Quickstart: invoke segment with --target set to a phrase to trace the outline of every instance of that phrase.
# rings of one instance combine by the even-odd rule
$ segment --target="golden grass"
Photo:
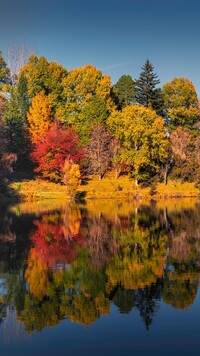
[[[10,185],[12,189],[14,189],[19,195],[21,197],[25,200],[29,200],[50,199],[68,199],[68,196],[66,192],[66,187],[62,185],[54,183],[39,179],[35,180],[33,180],[21,182],[15,182]]]
[[[194,183],[182,183],[178,181],[170,181],[166,186],[164,183],[160,183],[156,186],[156,190],[153,196],[150,194],[151,188],[141,188],[141,186],[135,186],[134,180],[127,176],[123,176],[116,179],[110,175],[101,180],[94,178],[90,180],[85,184],[80,186],[78,192],[80,195],[85,196],[85,199],[114,199],[118,200],[123,199],[134,199],[143,200],[168,198],[181,197],[195,197],[199,196],[199,190],[195,188]],[[68,200],[69,198],[66,191],[66,187],[60,184],[53,183],[39,179],[35,180],[11,183],[11,188],[15,190],[24,200],[29,201],[44,199],[60,199]]]

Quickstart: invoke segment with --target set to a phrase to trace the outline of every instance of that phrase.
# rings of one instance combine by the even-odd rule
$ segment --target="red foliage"
[[[73,235],[66,239],[64,233],[63,224],[61,223],[54,224],[36,221],[35,224],[38,230],[31,234],[31,240],[34,246],[38,259],[50,268],[55,268],[59,264],[70,264],[76,259],[79,247],[82,246],[83,243],[79,235],[80,234]]]
[[[62,181],[63,170],[63,166],[66,159],[72,160],[73,162],[78,163],[83,156],[83,148],[81,148],[78,137],[71,128],[64,128],[56,123],[53,123],[50,128],[46,133],[42,140],[37,143],[34,147],[31,157],[34,162],[38,164],[38,166],[34,171],[42,173],[43,177],[48,178],[54,181]]]

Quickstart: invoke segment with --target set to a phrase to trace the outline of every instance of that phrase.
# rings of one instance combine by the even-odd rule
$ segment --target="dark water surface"
[[[67,205],[56,202],[27,203],[17,206],[0,208],[0,355],[96,355],[200,355],[200,293],[199,289],[200,267],[200,202],[196,200],[176,200],[147,203],[109,201],[105,202],[91,202],[86,205]]]

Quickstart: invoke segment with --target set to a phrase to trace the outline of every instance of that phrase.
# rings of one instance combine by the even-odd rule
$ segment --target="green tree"
[[[133,175],[136,181],[136,185],[138,184],[138,180],[143,180],[149,177],[149,175],[155,175],[160,169],[162,163],[166,161],[167,155],[166,149],[167,145],[167,139],[164,128],[164,123],[162,118],[156,115],[154,110],[140,106],[137,103],[126,107],[120,112],[115,111],[108,119],[108,126],[118,140],[119,138],[122,143],[121,155],[121,161],[130,164],[133,169]]]
[[[17,168],[21,168],[28,164],[29,164],[29,149],[30,149],[27,130],[26,113],[22,105],[21,98],[17,89],[12,87],[11,94],[11,98],[7,101],[5,111],[3,118],[4,124],[4,128],[7,141],[7,149],[8,153],[13,153],[17,155]]]
[[[81,109],[80,115],[77,115],[76,120],[74,124],[74,128],[75,130],[78,134],[83,144],[87,144],[89,141],[90,136],[92,128],[96,125],[105,123],[109,113],[104,100],[100,96],[94,95],[93,95],[90,100],[86,103],[83,109],[82,111]]]
[[[147,60],[142,68],[141,67],[142,71],[140,74],[139,78],[136,82],[136,99],[137,103],[146,107],[149,107],[155,110],[156,110],[157,114],[160,115],[162,114],[163,104],[161,90],[156,87],[160,82],[156,73],[154,73],[154,68],[153,66],[148,59]]]
[[[117,82],[113,87],[113,97],[114,101],[120,111],[123,107],[124,107],[131,104],[135,101],[136,97],[135,99],[136,92],[135,94],[135,83],[130,75],[122,75]]]
[[[196,90],[194,86],[191,81],[186,78],[175,78],[163,86],[162,90],[164,101],[165,117],[170,129],[178,126],[182,126],[191,129],[194,125],[199,119],[199,104],[197,95]]]
[[[0,86],[1,88],[2,84],[10,84],[10,71],[8,67],[7,69],[7,65],[2,55],[2,53],[0,50]]]
[[[17,87],[18,101],[20,110],[22,115],[24,119],[25,122],[27,118],[27,113],[29,109],[30,105],[30,99],[28,93],[28,85],[27,80],[23,74],[22,74],[18,81]]]
[[[101,74],[102,72],[91,65],[86,65],[86,66],[71,70],[66,78],[64,78],[62,84],[64,88],[63,97],[65,103],[58,113],[59,118],[68,125],[71,125],[79,135],[79,132],[82,140],[85,144],[88,140],[88,133],[94,124],[104,121],[115,106],[111,97],[111,81],[109,76]]]

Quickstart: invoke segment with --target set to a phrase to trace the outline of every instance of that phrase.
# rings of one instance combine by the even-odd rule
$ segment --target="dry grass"
[[[123,176],[116,179],[110,175],[101,180],[94,178],[90,180],[85,184],[80,186],[78,193],[88,199],[138,199],[147,200],[152,198],[157,199],[176,197],[195,197],[199,196],[199,190],[195,188],[194,183],[183,183],[176,181],[171,181],[166,185],[160,183],[157,185],[153,197],[150,193],[150,187],[146,188],[136,187],[133,179],[131,179],[127,176]],[[65,186],[41,180],[32,180],[28,181],[11,183],[11,188],[13,189],[25,200],[56,199],[61,199],[68,200],[68,197]]]
[[[66,187],[62,185],[50,182],[43,180],[39,179],[37,180],[33,180],[21,182],[15,182],[10,185],[12,189],[13,189],[25,200],[30,200],[49,199],[68,199],[68,197],[66,191]]]

